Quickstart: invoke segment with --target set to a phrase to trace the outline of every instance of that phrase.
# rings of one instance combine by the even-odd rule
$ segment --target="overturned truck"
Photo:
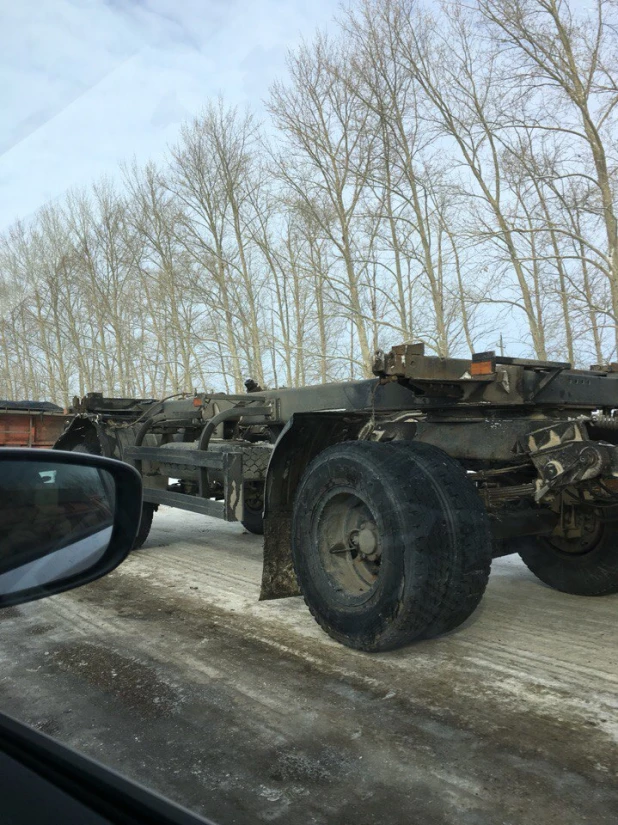
[[[466,360],[425,356],[422,344],[405,344],[375,355],[373,379],[263,392],[250,381],[247,395],[205,394],[161,400],[111,399],[92,392],[76,404],[76,414],[55,447],[103,454],[132,463],[144,478],[144,505],[137,547],[146,540],[155,510],[163,504],[242,523],[249,531],[264,534],[262,600],[301,594],[322,629],[345,645],[369,651],[385,650],[455,629],[476,609],[486,586],[492,558],[516,552],[539,579],[560,591],[585,596],[618,592],[618,416],[618,365],[576,371],[569,364],[502,357],[486,351]]]

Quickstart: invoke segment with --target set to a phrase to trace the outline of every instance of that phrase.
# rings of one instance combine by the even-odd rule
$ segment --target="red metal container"
[[[19,409],[3,409],[0,405],[0,447],[24,447],[47,448],[52,447],[62,432],[68,420],[67,412],[60,410],[38,410],[29,408]]]

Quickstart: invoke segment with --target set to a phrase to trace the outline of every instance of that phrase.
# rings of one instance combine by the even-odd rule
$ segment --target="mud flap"
[[[292,521],[291,512],[285,512],[268,515],[264,521],[264,557],[260,600],[266,600],[297,596],[301,594],[293,567],[291,552],[291,525]]]
[[[316,455],[331,444],[350,439],[356,439],[363,426],[370,420],[370,413],[365,412],[359,413],[344,411],[294,413],[281,433],[272,452],[266,475],[264,510],[264,550],[263,573],[260,600],[281,598],[301,595],[293,567],[291,548],[292,510],[296,488],[307,466]]]

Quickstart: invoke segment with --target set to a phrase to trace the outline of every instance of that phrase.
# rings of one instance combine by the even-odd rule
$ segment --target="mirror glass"
[[[94,567],[104,555],[111,540],[114,522],[115,480],[108,470],[50,461],[10,460],[0,462],[0,596],[11,595],[65,579]]]

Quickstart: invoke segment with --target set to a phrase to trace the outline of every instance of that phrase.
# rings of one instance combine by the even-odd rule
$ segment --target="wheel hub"
[[[365,502],[352,492],[336,492],[326,501],[317,520],[317,541],[324,570],[328,576],[336,590],[348,596],[356,596],[367,593],[374,587],[378,577],[381,558],[381,551],[377,526],[373,514]]]
[[[597,512],[580,508],[572,507],[569,513],[563,516],[560,524],[549,538],[552,545],[562,552],[572,554],[583,554],[588,552],[596,546],[602,534],[603,527]]]
[[[366,560],[376,560],[378,553],[377,529],[374,522],[364,522],[358,530],[353,530],[349,536],[349,545],[351,553],[355,548],[362,558]]]

